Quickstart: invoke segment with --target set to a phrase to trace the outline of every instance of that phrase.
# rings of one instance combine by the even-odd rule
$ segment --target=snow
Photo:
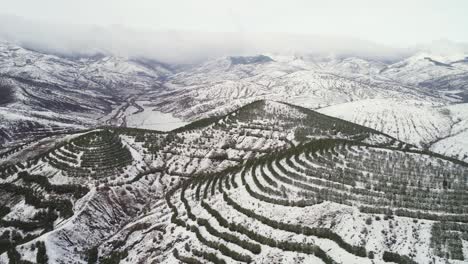
[[[140,96],[135,96],[130,98],[124,103],[103,118],[106,123],[110,123],[111,125],[132,127],[145,129],[149,129],[163,131],[169,131],[188,124],[188,122],[184,121],[170,113],[166,113],[156,110],[151,101],[139,100]]]
[[[429,102],[410,100],[386,99],[370,99],[336,105],[320,109],[319,112],[336,117],[378,130],[405,142],[418,146],[426,147],[435,152],[454,157],[463,160],[468,160],[468,103],[460,104],[444,105]]]
[[[11,208],[11,212],[5,216],[4,217],[3,219],[9,221],[7,220],[21,219],[28,220],[33,219],[34,215],[38,212],[42,210],[34,208],[36,207],[26,204],[24,200],[21,200],[20,202],[16,204]]]
[[[320,109],[319,112],[344,119],[348,121],[372,128],[390,135],[410,144],[419,145],[431,142],[440,137],[447,136],[450,132],[450,126],[452,122],[451,116],[441,108],[436,105],[430,103],[411,100],[379,99],[370,99],[342,104]]]
[[[382,70],[382,75],[392,79],[402,81],[409,84],[418,84],[433,79],[451,75],[466,74],[466,70],[456,65],[452,66],[451,63],[459,60],[463,60],[466,56],[466,54],[462,54],[440,55],[436,53],[420,52],[402,61],[393,64]]]
[[[442,139],[431,146],[431,150],[445,155],[454,156],[462,160],[468,161],[468,103],[463,104],[459,104],[446,107],[452,117],[453,125],[450,132],[450,136],[442,138]]]
[[[162,131],[170,131],[188,124],[188,122],[183,121],[179,118],[174,117],[171,113],[165,113],[158,111],[151,110],[151,109],[146,107],[144,111],[133,115],[127,116],[127,127],[133,127],[146,129],[150,129]]]
[[[454,91],[444,87],[443,96],[421,84],[427,81],[439,85],[438,78],[449,77],[449,85],[463,84],[467,68],[460,63],[451,63],[460,56],[438,56],[431,54],[420,54],[392,65],[360,58],[310,58],[298,56],[271,55],[272,62],[237,64],[229,57],[219,58],[173,74],[163,67],[149,68],[127,58],[105,57],[75,61],[8,46],[0,45],[0,73],[23,76],[62,87],[76,80],[80,85],[53,96],[23,86],[15,92],[17,103],[0,107],[1,126],[9,133],[19,124],[30,121],[70,128],[81,128],[105,124],[169,131],[187,124],[187,120],[229,112],[258,99],[269,99],[294,103],[311,108],[325,107],[320,112],[374,128],[406,142],[441,153],[468,160],[468,105],[453,97],[466,89],[457,85]],[[85,263],[80,254],[91,245],[99,245],[101,253],[111,252],[115,243],[121,240],[130,254],[122,263],[151,260],[155,263],[178,263],[170,253],[175,246],[184,255],[183,243],[190,241],[193,246],[213,253],[231,263],[235,263],[232,259],[204,246],[192,233],[171,223],[171,212],[163,198],[170,188],[198,173],[214,172],[240,164],[244,160],[287,146],[286,138],[293,142],[295,127],[289,128],[289,122],[298,122],[307,117],[306,112],[279,102],[265,101],[265,107],[254,111],[266,111],[274,118],[252,118],[247,122],[242,122],[242,113],[237,111],[222,119],[217,124],[177,134],[153,154],[131,136],[121,136],[122,143],[131,152],[134,162],[123,168],[110,179],[72,178],[42,160],[29,171],[47,176],[51,184],[82,184],[92,189],[86,196],[74,202],[75,213],[70,219],[58,219],[54,230],[37,238],[45,241],[51,263],[57,263],[62,258],[69,262]],[[244,207],[277,221],[330,228],[350,244],[363,246],[377,253],[374,261],[352,255],[330,240],[279,230],[249,218],[225,204],[220,194],[206,200],[233,222],[240,223],[257,232],[279,240],[317,244],[340,263],[380,263],[383,250],[413,255],[418,262],[430,263],[432,255],[430,243],[432,222],[396,216],[391,220],[374,220],[371,226],[365,223],[367,218],[376,216],[359,212],[357,207],[328,202],[301,208],[270,204],[251,197],[243,186],[228,193]],[[256,263],[322,263],[316,257],[262,245],[262,253],[253,258]],[[374,153],[394,152],[396,158],[417,159],[423,171],[432,163],[446,169],[454,167],[452,163],[427,156],[390,150],[352,147],[346,149],[365,160]],[[8,157],[11,162],[37,154],[38,148],[50,149],[55,143],[70,140],[73,136],[64,136],[29,144],[18,153]],[[279,162],[288,171],[306,176],[305,172],[297,172],[295,167],[329,168],[324,161],[331,152],[327,152],[313,160],[305,154],[298,157],[306,166],[291,160],[294,166],[289,166],[284,159]],[[332,185],[332,180],[321,179],[314,182],[303,179],[293,181],[304,184],[295,186],[278,180],[279,185],[288,190],[287,199],[303,198],[304,186],[324,188],[320,182]],[[33,92],[48,100],[82,105],[86,111],[77,113],[69,109],[61,109],[57,113],[40,105],[26,91]],[[29,219],[37,210],[20,199],[4,219]],[[186,190],[189,202],[197,216],[210,217],[197,200],[193,201],[194,190]],[[162,231],[139,230],[127,236],[130,229],[140,223],[161,226]],[[129,181],[142,172],[143,168],[164,168],[164,172],[150,173],[134,183]],[[388,143],[388,136],[372,134],[363,142],[372,143]],[[176,193],[173,199],[183,221],[194,223],[189,220]],[[35,253],[27,248],[34,240],[19,248],[25,259],[34,260]],[[346,167],[344,154],[334,155],[334,168]],[[246,172],[246,181],[254,192],[263,193],[253,180],[251,173]],[[201,228],[203,235],[211,240],[223,242]],[[210,222],[216,229],[231,233],[210,218]],[[258,176],[260,184],[271,187],[265,177]],[[236,252],[247,253],[243,248],[228,243]],[[264,166],[265,174],[276,181],[271,170]],[[464,253],[468,255],[468,243],[463,241]],[[162,132],[157,140],[171,138]],[[399,242],[392,245],[388,243],[395,236]],[[168,77],[161,89],[161,76]],[[281,174],[275,162],[271,168]],[[241,186],[240,178],[236,174],[235,181]],[[3,253],[0,262],[8,262]],[[363,188],[364,182],[356,182],[358,187]],[[363,170],[373,177],[377,174]],[[436,258],[436,263],[443,263],[442,259]],[[457,168],[461,175],[465,168]],[[451,65],[439,65],[435,61]],[[216,159],[227,155],[228,159]],[[337,188],[337,193],[346,191]],[[351,187],[343,183],[342,188]],[[261,175],[259,166],[256,173]]]
[[[35,133],[24,133],[23,129],[28,128],[28,132],[42,133],[54,126],[62,129],[67,128],[81,129],[101,125],[98,119],[113,111],[130,95],[140,94],[144,92],[156,90],[160,86],[159,78],[171,73],[168,69],[156,63],[146,63],[126,58],[108,56],[80,59],[50,55],[25,49],[9,43],[0,43],[0,72],[2,79],[13,87],[14,100],[6,105],[2,105],[0,109],[0,130],[6,134],[0,133],[0,146],[6,142],[34,138]]]

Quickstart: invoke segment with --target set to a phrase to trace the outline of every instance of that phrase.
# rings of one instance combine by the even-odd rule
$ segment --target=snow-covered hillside
[[[120,57],[97,55],[93,57],[85,58],[61,57],[56,56],[25,49],[18,46],[7,43],[0,43],[0,74],[5,76],[16,77],[56,85],[68,87],[73,87],[78,90],[113,89],[120,92],[132,93],[136,92],[135,89],[122,89],[121,85],[125,85],[136,88],[147,88],[158,84],[157,79],[167,75],[171,72],[162,65],[142,63],[137,60],[131,60]]]
[[[453,156],[461,160],[468,161],[468,104],[460,104],[452,105],[447,107],[448,112],[452,118],[452,123],[451,130],[449,135],[441,138],[435,142],[431,146],[431,150],[449,156]]]
[[[241,64],[231,57],[220,58],[185,70],[169,77],[165,83],[165,91],[150,97],[155,109],[172,114],[183,119],[194,120],[204,117],[225,114],[236,108],[258,99],[266,99],[286,102],[314,109],[320,108],[325,113],[367,126],[389,134],[401,140],[442,153],[451,153],[457,157],[464,157],[468,150],[462,151],[465,144],[440,144],[436,147],[432,145],[450,135],[461,139],[462,135],[451,135],[451,131],[458,118],[449,110],[452,106],[463,102],[467,97],[468,72],[465,66],[466,60],[464,54],[440,55],[425,52],[417,54],[404,60],[392,63],[375,61],[352,57],[347,58],[274,55],[251,57],[245,58]],[[463,109],[467,106],[462,104],[458,107]],[[462,121],[458,126],[466,126]]]
[[[384,132],[409,143],[422,146],[439,138],[449,135],[452,119],[448,110],[441,105],[417,101],[386,99],[369,99],[332,106],[320,109],[320,112],[329,115],[334,116]]]
[[[272,152],[285,150],[292,146],[320,138],[346,139],[406,150],[411,147],[379,132],[302,108],[281,103],[265,101],[259,101],[243,107],[225,116],[195,122],[170,133],[128,128],[101,129],[27,145],[10,153],[1,153],[0,180],[1,212],[6,212],[0,233],[16,234],[5,243],[14,244],[22,259],[32,261],[37,254],[35,246],[40,240],[44,242],[51,263],[84,262],[90,248],[100,245],[103,240],[121,243],[119,230],[136,225],[140,228],[152,226],[136,224],[142,219],[151,219],[145,215],[154,208],[156,214],[166,214],[165,210],[156,209],[152,206],[165,207],[163,195],[180,183],[197,175],[208,175],[225,169],[241,166],[246,160],[253,160]],[[111,256],[106,245],[99,254]],[[0,256],[1,262],[12,257],[6,253]],[[157,221],[169,220],[163,217]]]
[[[315,61],[301,58],[287,58],[281,57],[278,62],[271,58],[262,60],[249,59],[249,63],[234,63],[232,57],[228,57],[211,61],[183,72],[171,76],[165,84],[166,91],[152,98],[157,104],[161,111],[171,112],[180,117],[191,120],[220,113],[225,113],[242,104],[246,104],[254,100],[265,99],[289,102],[310,108],[316,108],[364,99],[383,98],[395,98],[403,100],[422,100],[432,102],[448,102],[448,99],[433,95],[429,90],[415,86],[410,86],[381,77],[375,75],[383,65],[354,58],[350,58],[343,60],[332,59]]]
[[[222,116],[200,120],[168,133],[130,128],[115,128],[99,129],[29,144],[13,152],[0,154],[0,205],[1,227],[0,262],[19,261],[33,261],[45,251],[50,263],[88,263],[95,258],[100,263],[180,263],[260,263],[269,262],[292,263],[382,263],[390,261],[401,263],[426,263],[429,259],[437,263],[462,263],[468,251],[465,247],[466,199],[466,180],[467,164],[425,152],[378,131],[325,115],[300,107],[272,101],[256,101]]]
[[[441,55],[425,52],[421,52],[400,62],[392,64],[381,70],[380,74],[386,77],[403,83],[425,87],[432,89],[434,93],[438,93],[452,98],[466,100],[468,93],[468,86],[467,82],[468,78],[468,54]]]
[[[130,59],[101,55],[85,58],[70,58],[36,52],[7,43],[0,43],[0,119],[0,145],[14,147],[35,138],[103,125],[136,127],[163,130],[173,129],[200,118],[222,115],[255,101],[264,99],[286,102],[314,109],[321,109],[325,113],[382,131],[409,143],[429,148],[434,151],[462,158],[466,156],[464,133],[466,127],[464,115],[458,113],[466,108],[465,104],[455,105],[465,101],[468,96],[468,67],[465,53],[439,54],[432,52],[422,52],[400,61],[390,62],[351,57],[269,54],[246,57],[231,56],[210,60],[200,64],[173,68],[178,70],[174,71],[164,64],[142,59]]]
[[[399,61],[382,61],[358,57],[316,56],[305,54],[260,54],[252,56],[227,56],[192,65],[167,65],[143,58],[124,58],[115,56],[67,57],[33,51],[8,43],[0,43],[0,263],[28,263],[46,255],[50,264],[90,263],[402,263],[462,264],[468,260],[468,224],[468,58],[462,53],[421,52]]]
[[[351,56],[347,57],[276,54],[220,57],[194,65],[167,65],[147,59],[98,55],[91,57],[67,57],[37,52],[6,43],[0,43],[0,263],[28,263],[47,256],[49,264],[88,263],[391,263],[462,264],[468,260],[468,60],[466,54],[419,53],[399,61],[381,61]]]
[[[418,101],[403,101],[391,99],[372,99],[342,104],[320,109],[319,112],[329,115],[334,116],[381,131],[401,140],[442,154],[455,157],[463,160],[467,160],[468,154],[466,131],[468,130],[468,104],[445,105],[435,104]]]
[[[13,141],[33,139],[32,135],[43,136],[62,130],[66,131],[94,126],[98,124],[98,118],[110,113],[129,97],[149,90],[154,91],[161,87],[161,78],[169,74],[169,70],[160,64],[143,62],[118,57],[104,56],[97,56],[90,58],[68,58],[45,54],[29,50],[7,43],[0,43],[0,95],[4,96],[8,95],[8,100],[4,99],[0,100],[0,145]]]

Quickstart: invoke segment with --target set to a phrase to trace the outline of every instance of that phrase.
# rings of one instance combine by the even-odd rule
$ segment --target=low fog
[[[0,39],[31,49],[63,55],[76,56],[90,55],[102,53],[128,57],[143,57],[157,60],[168,63],[194,63],[210,58],[231,55],[251,55],[263,53],[298,54],[353,56],[391,60],[407,55],[412,49],[401,49],[388,47],[367,41],[349,37],[271,33],[231,32],[227,33],[211,32],[166,31],[141,31],[120,26],[103,27],[95,26],[54,24],[29,20],[15,16],[0,15],[0,25],[9,25],[0,27]]]
[[[235,55],[252,55],[264,53],[275,53],[292,55],[353,56],[390,61],[400,59],[422,49],[423,46],[401,47],[391,47],[356,38],[335,36],[276,33],[230,32],[229,33],[211,32],[167,31],[143,31],[115,25],[107,27],[100,26],[55,24],[31,20],[11,15],[0,15],[0,40],[7,41],[30,49],[67,56],[87,56],[101,53],[127,57],[140,57],[157,60],[165,63],[182,64],[196,63],[208,59],[222,56]],[[457,44],[446,41],[439,41],[430,47],[438,46],[443,51],[449,44],[451,53],[458,48],[462,52],[466,51],[464,44]]]

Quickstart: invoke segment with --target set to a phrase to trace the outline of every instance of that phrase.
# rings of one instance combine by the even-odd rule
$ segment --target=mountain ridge
[[[324,158],[330,153],[371,149],[390,155],[418,157],[451,165],[446,168],[459,168],[452,173],[459,174],[465,164],[426,152],[422,152],[377,131],[317,113],[311,110],[287,104],[262,100],[250,104],[221,117],[170,132],[109,127],[82,133],[50,143],[43,153],[36,152],[28,161],[20,158],[25,156],[18,152],[19,163],[3,166],[0,170],[2,176],[0,193],[8,203],[8,221],[3,221],[3,225],[15,230],[14,219],[21,219],[24,226],[32,225],[30,218],[21,214],[29,205],[23,204],[22,194],[34,186],[39,190],[26,203],[49,208],[50,216],[58,221],[40,220],[53,228],[38,236],[29,237],[30,240],[19,240],[17,248],[24,260],[32,260],[36,251],[29,248],[37,241],[44,241],[50,261],[60,263],[71,261],[85,263],[90,251],[95,245],[101,260],[116,258],[129,263],[147,258],[153,254],[151,249],[133,239],[142,232],[153,237],[159,252],[151,259],[160,263],[171,263],[174,258],[187,257],[199,258],[205,255],[183,250],[184,246],[170,230],[183,231],[178,226],[183,222],[191,223],[191,232],[204,232],[208,240],[199,238],[202,244],[221,251],[213,254],[222,259],[229,256],[241,262],[250,258],[245,253],[235,254],[239,248],[235,245],[229,252],[210,242],[218,227],[211,222],[180,220],[185,214],[170,215],[173,207],[183,211],[186,206],[193,206],[194,196],[187,196],[186,205],[174,204],[172,193],[180,192],[182,186],[194,186],[185,191],[205,190],[203,196],[206,200],[217,186],[240,186],[242,181],[236,176],[228,177],[230,183],[219,180],[227,175],[235,175],[237,170],[248,171],[249,166],[287,157],[311,148],[319,150],[325,148],[325,152],[319,151]],[[271,175],[258,182],[246,179],[248,184],[273,184],[273,179],[292,183],[297,180],[300,187],[311,191],[310,183],[299,184],[306,179],[302,176],[291,182],[287,178]],[[360,256],[355,260],[362,261],[368,254],[357,253],[347,238],[336,244],[320,244],[320,248],[329,246],[342,253],[343,248]],[[311,203],[293,199],[288,206],[303,208],[321,207],[329,203]],[[249,195],[272,202],[285,204],[284,197],[277,201],[265,198],[266,185],[261,193],[251,185]],[[239,235],[220,227],[232,243],[243,246],[242,240],[237,240]],[[54,196],[68,205],[61,209],[54,209],[49,202]],[[84,191],[74,196],[61,189],[77,185]],[[321,260],[343,258],[342,254],[329,253],[328,257]],[[379,253],[377,259],[399,257],[389,251],[384,257]],[[262,242],[259,254],[271,246],[270,242]],[[242,206],[248,205],[237,198],[228,198],[233,202]],[[268,259],[276,259],[275,255],[258,255]],[[36,147],[30,146],[24,152],[32,153]],[[0,255],[0,260],[6,261],[7,253]],[[214,205],[210,200],[205,201],[211,209]],[[315,252],[299,250],[300,254]],[[33,228],[43,230],[42,224]],[[197,250],[213,252],[202,247]],[[130,155],[132,160],[121,159]],[[327,239],[322,234],[318,240]],[[257,237],[251,243],[260,242]],[[165,249],[167,243],[175,243]],[[352,262],[355,257],[345,259]],[[339,202],[333,198],[330,203]],[[247,235],[248,241],[254,237]],[[199,210],[191,212],[198,215]],[[282,246],[278,248],[289,252]],[[136,254],[142,250],[147,253]],[[309,255],[304,261],[312,259]],[[216,179],[212,184],[205,184]]]

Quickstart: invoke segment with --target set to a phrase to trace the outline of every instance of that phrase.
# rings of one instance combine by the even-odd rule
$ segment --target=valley
[[[464,58],[421,53],[394,63],[354,57],[341,58],[270,54],[251,56],[225,56],[194,65],[174,65],[106,55],[78,58],[69,58],[32,51],[3,42],[0,49],[0,109],[0,263],[33,263],[45,252],[49,263],[409,263],[465,263],[468,259],[468,113],[466,101],[468,68]]]

